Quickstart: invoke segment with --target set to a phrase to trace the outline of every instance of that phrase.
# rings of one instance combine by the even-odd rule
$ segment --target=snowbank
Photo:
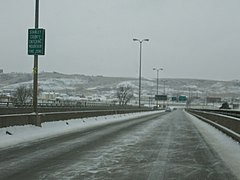
[[[140,116],[144,115],[153,114],[157,112],[140,112],[142,113],[121,114],[96,117],[77,119],[59,121],[42,123],[42,127],[38,127],[31,125],[19,126],[15,126],[3,128],[0,128],[0,148],[4,148],[22,143],[26,143],[32,141],[38,140],[39,139],[43,139],[56,136],[67,133],[81,130],[87,128],[96,126],[102,124],[107,124],[112,122],[128,120],[130,118],[140,117]],[[12,135],[7,134],[6,132],[8,132],[12,134]]]

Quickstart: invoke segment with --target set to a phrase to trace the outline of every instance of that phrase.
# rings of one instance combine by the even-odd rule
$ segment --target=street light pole
[[[149,41],[149,39],[145,39],[141,40],[137,39],[133,39],[133,41],[138,41],[140,44],[140,56],[139,71],[139,109],[141,106],[141,58],[142,54],[141,56],[142,52],[142,43],[145,41]]]
[[[157,94],[158,96],[159,83],[159,72],[160,70],[163,71],[163,68],[153,68],[154,72],[156,69],[157,73]]]
[[[153,68],[154,72],[156,69],[157,73],[157,94],[158,96],[159,83],[159,71],[161,70],[162,72],[163,68]],[[158,105],[158,99],[157,101],[157,107]]]
[[[164,92],[163,90],[165,96],[166,93],[165,90],[165,86],[166,80],[162,81],[164,82]]]

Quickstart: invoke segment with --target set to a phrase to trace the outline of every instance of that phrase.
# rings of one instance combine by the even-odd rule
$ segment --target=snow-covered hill
[[[43,72],[39,74],[39,88],[44,92],[55,92],[64,93],[70,95],[101,96],[106,96],[114,98],[118,86],[125,84],[131,85],[136,95],[138,94],[138,78],[105,77],[103,76],[88,76],[76,74],[71,75],[63,74],[55,72],[51,73],[47,72]],[[240,95],[240,81],[236,80],[232,81],[221,81],[207,80],[185,79],[159,79],[159,94],[165,93],[171,96],[176,96],[182,94],[189,96],[199,97],[208,96],[212,96],[226,98],[238,98]],[[0,76],[0,91],[13,90],[22,85],[31,86],[33,77],[32,78],[32,74],[24,73],[2,73]],[[156,95],[156,79],[146,79],[142,78],[142,90],[143,96],[148,97]]]

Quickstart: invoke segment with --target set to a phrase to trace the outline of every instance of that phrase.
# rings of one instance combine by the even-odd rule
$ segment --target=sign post
[[[29,29],[28,32],[28,55],[34,55],[34,59],[33,76],[33,112],[35,112],[37,116],[37,120],[38,118],[38,111],[37,109],[38,101],[37,97],[38,93],[38,55],[44,55],[45,53],[45,30],[43,29],[39,29],[39,0],[36,0],[35,7],[35,29]]]

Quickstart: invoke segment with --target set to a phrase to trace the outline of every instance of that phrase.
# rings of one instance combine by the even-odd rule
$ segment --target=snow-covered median
[[[139,117],[144,115],[148,115],[160,112],[154,112],[150,111],[152,112],[146,112],[126,114],[111,115],[87,118],[67,120],[61,121],[50,122],[42,123],[42,127],[32,126],[34,125],[17,126],[13,126],[4,128],[0,128],[0,148],[3,148],[19,144],[20,143],[28,143],[26,142],[34,141],[40,139],[48,138],[71,132],[82,130],[91,127],[97,126],[101,124],[107,124],[113,122],[120,121],[129,120],[129,118],[134,118]]]

